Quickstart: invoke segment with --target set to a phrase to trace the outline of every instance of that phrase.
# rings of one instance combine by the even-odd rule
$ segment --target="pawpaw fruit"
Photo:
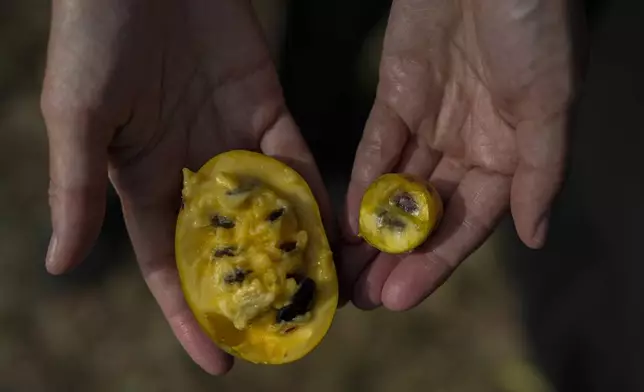
[[[327,333],[335,314],[338,300],[338,282],[332,254],[324,228],[317,203],[307,183],[295,170],[278,160],[259,153],[243,150],[234,150],[219,154],[208,161],[196,172],[183,169],[182,207],[178,215],[175,240],[176,261],[183,291],[187,302],[203,330],[223,350],[242,359],[259,364],[281,364],[298,360],[314,349]]]
[[[394,254],[409,252],[423,244],[440,223],[443,215],[443,204],[440,196],[436,190],[430,183],[407,174],[393,173],[386,173],[371,183],[365,192],[362,199],[359,214],[359,235],[372,246],[383,252]]]

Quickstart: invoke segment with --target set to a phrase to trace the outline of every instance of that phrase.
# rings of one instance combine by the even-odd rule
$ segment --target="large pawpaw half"
[[[200,325],[217,345],[229,353],[253,363],[280,364],[295,361],[306,355],[320,343],[330,327],[337,307],[338,287],[333,258],[315,198],[305,180],[294,170],[280,161],[262,154],[243,150],[233,150],[215,156],[196,172],[184,168],[183,205],[178,217],[175,244],[177,266],[186,300]]]

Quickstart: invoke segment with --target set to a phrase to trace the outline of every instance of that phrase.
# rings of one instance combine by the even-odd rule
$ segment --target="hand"
[[[320,203],[322,211],[328,216],[329,206],[315,163],[284,103],[278,79],[249,2],[230,0],[211,1],[201,0],[101,0],[88,2],[81,0],[56,0],[53,6],[53,17],[42,103],[50,144],[50,204],[52,213],[53,233],[46,262],[47,269],[54,274],[63,273],[81,262],[89,251],[100,231],[104,213],[108,174],[121,200],[127,227],[143,276],[177,337],[196,363],[212,374],[225,373],[232,364],[231,358],[216,348],[199,327],[183,298],[174,259],[174,229],[180,202],[183,166],[195,170],[216,153],[235,148],[254,149],[286,161],[307,179]]]
[[[442,283],[461,262],[485,241],[509,206],[519,235],[526,246],[540,248],[546,239],[550,205],[562,182],[566,145],[567,116],[573,93],[573,58],[566,0],[460,0],[396,0],[393,4],[385,37],[380,68],[380,79],[375,102],[357,151],[347,198],[346,238],[341,275],[355,305],[366,310],[382,305],[393,310],[405,310],[417,305]],[[445,216],[439,229],[424,246],[409,255],[397,256],[377,252],[357,239],[359,204],[366,187],[381,174],[394,171],[411,173],[433,182],[446,204]]]

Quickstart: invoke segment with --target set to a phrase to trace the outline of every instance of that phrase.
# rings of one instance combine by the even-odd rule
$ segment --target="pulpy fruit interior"
[[[294,361],[307,354],[321,341],[331,324],[337,304],[337,279],[330,249],[315,200],[306,182],[290,167],[272,158],[253,152],[238,150],[220,154],[209,161],[195,174],[184,168],[183,207],[178,218],[175,244],[177,263],[186,299],[201,326],[218,345],[230,353],[252,362],[276,364]]]
[[[389,173],[381,176],[372,183],[364,194],[361,204],[359,218],[359,234],[374,247],[384,252],[395,254],[410,251],[422,244],[440,222],[443,212],[443,207],[441,199],[437,192],[429,183],[404,174]]]

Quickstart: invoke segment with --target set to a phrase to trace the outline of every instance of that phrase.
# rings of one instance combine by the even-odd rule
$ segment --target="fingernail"
[[[54,232],[51,238],[49,244],[47,253],[45,261],[45,265],[48,270],[51,270],[52,268],[55,264],[55,256],[57,245],[58,242],[57,237]]]
[[[344,213],[345,217],[342,221],[340,227],[340,235],[342,243],[349,244],[356,244],[361,242],[361,240],[358,236],[358,229],[357,231],[358,224],[349,213],[346,209]]]
[[[353,238],[357,238],[359,231],[359,213],[361,196],[361,192],[353,188],[348,190],[347,200],[347,204],[345,206],[345,213],[347,218],[346,222],[348,225],[349,233]]]
[[[359,221],[358,216],[357,216],[352,212],[354,211],[350,211],[348,214],[348,218],[349,226],[351,233],[353,236],[357,236],[359,232]]]
[[[533,237],[533,241],[535,246],[539,248],[545,244],[549,225],[549,217],[547,213],[540,221],[537,226]]]

